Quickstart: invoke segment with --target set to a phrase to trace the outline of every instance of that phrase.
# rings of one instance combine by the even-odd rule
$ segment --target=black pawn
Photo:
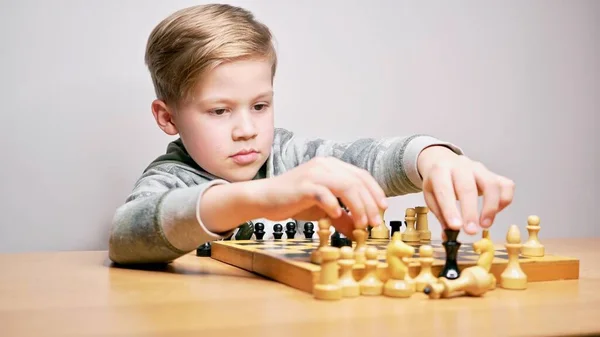
[[[196,255],[199,256],[206,257],[210,257],[211,255],[211,243],[209,242],[207,242],[203,244],[196,249]]]
[[[439,277],[443,277],[450,280],[456,279],[460,277],[460,273],[457,262],[457,256],[461,243],[457,241],[459,231],[455,230],[448,229],[444,230],[446,236],[446,240],[442,243],[444,247],[446,255],[446,261],[444,266],[442,270],[439,275]]]
[[[275,239],[281,239],[281,238],[283,234],[283,227],[281,224],[277,223],[273,226],[273,234]]]
[[[304,225],[304,230],[303,232],[305,236],[305,238],[310,239],[311,239],[314,233],[314,224],[311,222],[306,222]]]
[[[294,239],[294,238],[296,231],[296,226],[295,222],[287,222],[286,225],[286,234],[288,239]]]
[[[264,224],[260,222],[259,222],[255,224],[255,229],[254,233],[257,240],[262,240],[265,234],[264,228]]]
[[[393,234],[396,232],[400,232],[402,224],[402,221],[395,220],[391,220],[393,221],[390,221],[391,232],[391,236],[389,237],[393,237]]]

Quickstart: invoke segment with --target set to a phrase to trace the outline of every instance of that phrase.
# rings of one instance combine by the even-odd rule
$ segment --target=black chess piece
[[[446,240],[442,243],[444,247],[446,255],[446,261],[444,266],[442,270],[439,275],[439,277],[443,277],[450,280],[456,279],[460,277],[460,271],[458,267],[457,260],[457,256],[461,243],[457,241],[459,230],[445,229]]]
[[[330,237],[330,246],[338,248],[342,247],[341,246],[340,233],[336,230]]]
[[[255,238],[258,240],[262,240],[265,234],[264,228],[265,228],[263,223],[259,222],[257,222],[254,227],[255,227],[255,232],[254,230]]]
[[[286,223],[286,234],[288,239],[294,239],[294,237],[296,233],[296,223],[291,221]]]
[[[342,234],[340,234],[340,247],[347,246],[352,247],[352,241],[348,238]]]
[[[277,223],[273,226],[273,234],[275,239],[281,239],[283,234],[283,227],[281,224]]]
[[[399,232],[401,231],[402,221],[396,220],[392,220],[391,222],[390,220],[391,233],[390,237],[394,237],[393,236],[395,232]]]
[[[371,231],[373,227],[374,226],[368,225],[367,229],[368,231],[368,238],[370,239],[372,238],[371,233]]]
[[[207,242],[203,244],[196,249],[196,254],[197,256],[206,257],[210,257],[211,255],[211,243],[209,242]]]
[[[235,235],[235,239],[238,240],[250,240],[254,231],[254,225],[253,223],[249,221],[239,226],[238,229],[237,233]]]
[[[305,236],[305,238],[310,239],[311,239],[314,233],[314,224],[311,222],[306,222],[304,225],[304,230],[303,232]]]
[[[331,235],[330,240],[330,245],[334,247],[340,248],[344,246],[348,246],[352,247],[352,242],[346,237],[343,234],[339,233],[337,230]]]

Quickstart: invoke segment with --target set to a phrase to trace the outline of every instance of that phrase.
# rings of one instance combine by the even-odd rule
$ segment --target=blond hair
[[[255,19],[252,13],[242,8],[220,4],[211,4],[190,7],[175,12],[159,23],[150,34],[146,48],[145,61],[151,75],[157,97],[169,104],[177,104],[187,98],[203,74],[225,62],[247,58],[265,58],[272,62],[272,76],[274,76],[277,64],[277,58],[270,31],[268,27]]]

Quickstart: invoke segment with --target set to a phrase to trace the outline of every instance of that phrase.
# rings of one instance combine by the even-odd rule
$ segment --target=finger
[[[330,188],[334,194],[339,198],[349,211],[355,223],[355,227],[362,228],[366,228],[368,220],[365,202],[363,198],[361,190],[365,188],[361,180],[357,179],[355,174],[350,171],[347,165],[340,165],[341,161],[334,159],[330,159],[327,165],[323,167],[324,174],[318,178],[318,183]]]
[[[313,205],[320,207],[330,218],[338,218],[344,213],[338,202],[338,201],[334,194],[328,189],[324,186],[318,184],[308,183],[304,185],[304,192],[308,197],[311,205],[306,205],[306,207]]]
[[[368,223],[368,219],[362,197],[360,194],[358,189],[349,187],[344,190],[340,196],[339,196],[347,207],[354,222],[354,226],[358,228],[366,228]]]
[[[360,192],[360,183],[356,181],[353,176],[344,170],[340,170],[335,173],[329,173],[332,175],[325,179],[324,186],[329,186],[334,194],[339,198],[350,213],[354,221],[356,227],[363,228],[367,227],[368,220],[363,199]]]
[[[448,226],[442,214],[435,198],[434,194],[428,190],[424,190],[423,192],[426,205],[438,220],[440,224],[442,229],[446,229],[449,227]]]
[[[368,225],[375,227],[380,225],[383,220],[381,216],[383,209],[379,207],[368,190],[362,188],[360,192],[362,198],[368,220]]]
[[[292,214],[291,216],[282,217],[281,219],[272,219],[275,220],[284,220],[290,218],[301,221],[317,221],[321,219],[326,217],[331,218],[320,206],[314,205],[309,208],[301,210],[300,212]]]
[[[512,203],[514,197],[515,185],[513,181],[504,177],[500,177],[500,182],[499,211],[503,210],[505,208]]]
[[[339,217],[331,220],[332,225],[337,231],[345,236],[351,240],[354,240],[352,233],[355,228],[354,225],[354,220],[348,213],[345,212]]]
[[[452,171],[452,178],[457,199],[459,200],[462,216],[464,229],[467,234],[475,234],[479,228],[478,203],[478,195],[477,186],[473,171],[470,165],[461,165]]]
[[[356,177],[357,183],[361,183],[363,186],[356,186],[360,189],[359,193],[361,196],[367,217],[367,224],[371,224],[373,227],[379,225],[383,220],[381,217],[381,210],[387,209],[387,203],[385,194],[382,189],[372,176],[365,170],[339,160],[338,159],[335,163],[341,166],[340,170],[346,169]]]
[[[436,166],[432,168],[431,181],[433,193],[443,219],[449,228],[455,230],[460,230],[462,226],[463,222],[456,204],[455,193],[453,185],[451,171],[446,169]]]
[[[379,184],[375,179],[369,172],[365,170],[348,163],[342,162],[347,168],[357,175],[358,178],[362,180],[377,205],[381,209],[387,209],[388,206],[385,193]]]
[[[483,202],[480,221],[480,226],[483,228],[489,228],[493,222],[498,211],[499,211],[500,193],[500,189],[493,174],[486,169],[483,165],[477,164],[474,168],[474,174],[477,185],[483,196]]]

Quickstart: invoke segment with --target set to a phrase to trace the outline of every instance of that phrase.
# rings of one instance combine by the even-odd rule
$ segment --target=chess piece
[[[386,252],[386,258],[388,265],[389,278],[385,283],[383,289],[383,295],[391,297],[406,298],[411,296],[415,291],[415,282],[410,279],[408,272],[408,266],[405,259],[413,256],[415,252],[415,248],[404,243],[401,239],[401,233],[395,233],[387,247]]]
[[[304,229],[303,234],[304,234],[306,239],[312,239],[313,233],[314,235],[314,224],[311,222],[306,222],[304,225]]]
[[[340,267],[340,271],[339,284],[342,289],[342,297],[356,297],[360,295],[360,288],[358,282],[354,279],[353,272],[354,259],[353,258],[353,251],[351,247],[347,246],[343,246],[340,250],[341,255],[338,261]]]
[[[251,239],[254,232],[254,226],[253,222],[249,221],[239,226],[238,229],[237,233],[235,235],[235,240],[249,240]]]
[[[211,255],[211,244],[210,242],[206,242],[198,247],[196,250],[196,254],[197,256],[206,257],[210,257]]]
[[[319,220],[318,224],[319,228],[318,234],[319,238],[319,247],[312,251],[311,258],[311,262],[317,264],[321,264],[321,259],[320,250],[328,245],[328,240],[330,233],[331,222],[328,218],[324,218]]]
[[[504,271],[500,276],[500,286],[506,289],[521,290],[527,288],[527,275],[524,273],[519,264],[519,252],[522,246],[521,243],[520,232],[517,225],[511,225],[508,231],[506,239],[507,243],[505,245],[508,255],[508,263]]]
[[[420,240],[419,234],[414,227],[416,219],[415,215],[416,213],[414,208],[407,208],[405,214],[405,219],[407,228],[403,234],[402,232],[402,240],[405,242],[419,242]]]
[[[339,284],[337,259],[339,258],[340,252],[339,248],[326,246],[321,248],[320,247],[321,264],[321,268],[318,281],[313,288],[313,294],[316,299],[327,300],[338,300],[342,298],[342,289]]]
[[[342,234],[336,230],[335,230],[333,234],[331,235],[330,240],[330,244],[331,246],[340,248],[345,246],[349,246],[352,247],[352,242],[346,237]]]
[[[294,237],[296,233],[296,226],[295,222],[291,222],[291,221],[286,223],[286,234],[288,239],[294,239]]]
[[[283,227],[281,224],[277,223],[273,226],[273,235],[275,239],[281,239],[283,234]]]
[[[443,230],[445,235],[443,244],[445,251],[446,255],[446,259],[445,264],[443,268],[438,277],[443,277],[450,280],[457,279],[460,275],[460,271],[458,267],[457,258],[458,251],[461,245],[462,244],[456,240],[460,231],[456,230],[448,229]]]
[[[387,227],[386,226],[384,218],[384,210],[380,210],[380,215],[382,220],[380,224],[376,227],[372,228],[370,232],[370,237],[373,239],[389,239],[389,231]]]
[[[416,218],[416,229],[419,235],[420,242],[427,243],[431,241],[431,232],[428,227],[428,215],[429,209],[425,206],[418,206],[420,207],[415,207],[415,211],[417,215]]]
[[[487,238],[483,238],[473,244],[474,252],[481,255],[475,265],[464,269],[460,274],[458,278],[453,279],[449,279],[445,277],[439,277],[437,283],[428,283],[422,291],[432,299],[443,298],[447,298],[461,295],[476,296],[480,296],[490,290],[495,288],[496,280],[493,274],[489,272],[493,261],[495,249],[492,241]],[[457,245],[450,245],[456,243],[461,244],[456,241],[459,232],[447,229],[445,232],[448,245],[445,245],[446,251],[453,250],[454,248],[458,249]]]
[[[367,235],[367,231],[364,229],[357,229],[359,228],[353,230],[353,234],[356,244],[354,251],[354,255],[355,263],[359,265],[363,265],[365,263],[366,259],[365,255],[367,247],[366,243]]]
[[[490,238],[489,229],[483,229],[482,232],[482,238],[488,239]]]
[[[483,268],[476,265],[463,270],[459,278],[452,280],[444,278],[439,278],[437,283],[431,283],[426,286],[423,291],[430,299],[447,298],[463,295],[474,296],[481,296],[491,289],[493,280],[488,272]]]
[[[396,233],[394,232],[399,232],[401,231],[402,221],[397,220],[393,220],[391,221],[390,222],[391,232],[390,234],[392,238],[394,234]]]
[[[483,237],[483,238],[473,244],[473,249],[475,253],[479,254],[479,257],[476,263],[476,265],[482,268],[487,271],[492,279],[491,289],[495,289],[496,285],[496,279],[494,275],[490,273],[491,268],[495,255],[495,250],[493,242],[487,237]]]
[[[432,273],[432,265],[434,261],[433,254],[433,250],[432,246],[428,245],[423,245],[418,248],[420,257],[419,259],[420,263],[420,272],[414,280],[415,282],[416,291],[420,292],[429,284],[436,283],[437,279]]]
[[[255,238],[258,240],[262,240],[265,234],[264,228],[264,224],[261,222],[257,222],[255,226],[255,232],[254,230]]]
[[[545,249],[543,245],[539,242],[540,220],[538,216],[533,215],[528,217],[527,222],[528,223],[527,228],[529,234],[529,238],[523,245],[521,249],[521,255],[528,257],[543,257],[545,253]]]
[[[378,278],[377,273],[377,269],[378,261],[377,259],[378,251],[376,247],[370,246],[365,251],[365,255],[366,261],[364,262],[365,266],[365,274],[359,283],[360,291],[361,295],[372,296],[381,295],[383,291],[383,282]],[[366,237],[366,229],[364,232]]]

